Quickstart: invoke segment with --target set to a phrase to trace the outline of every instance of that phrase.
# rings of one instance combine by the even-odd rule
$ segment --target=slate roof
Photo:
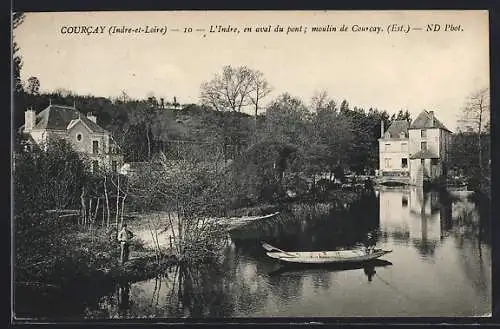
[[[104,129],[89,119],[74,107],[58,105],[49,105],[48,107],[37,114],[34,129],[62,130],[66,130],[71,121],[79,119],[85,124],[94,132],[101,133],[107,133],[108,131]],[[24,124],[20,129],[24,131]]]
[[[410,129],[418,129],[439,128],[451,132],[448,128],[445,127],[443,123],[442,123],[436,118],[434,112],[430,112],[423,110],[411,124],[409,128]]]
[[[392,123],[384,134],[384,138],[386,133],[387,133],[391,134],[389,138],[400,138],[400,135],[403,131],[404,133],[405,138],[408,138],[408,134],[409,122],[406,120],[396,120],[392,122]]]
[[[414,154],[409,157],[411,159],[419,159],[440,158],[435,153],[427,149],[425,150],[421,150]]]

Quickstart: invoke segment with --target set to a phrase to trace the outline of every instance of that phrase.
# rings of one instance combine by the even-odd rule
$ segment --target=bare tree
[[[75,95],[73,93],[73,92],[67,89],[63,88],[58,88],[53,92],[57,95],[58,95],[63,98]]]
[[[485,87],[474,92],[467,98],[466,104],[463,110],[463,118],[459,121],[469,123],[478,134],[478,155],[479,167],[482,173],[483,165],[482,142],[481,137],[485,132],[489,132],[490,116],[490,101],[489,88]]]
[[[313,97],[311,99],[311,109],[315,111],[325,108],[329,98],[328,94],[326,91],[322,90],[323,91],[318,91],[314,93]]]
[[[234,111],[241,112],[242,108],[250,104],[248,97],[252,90],[253,72],[245,66],[234,68],[228,65],[224,66],[222,74],[216,74],[212,80],[202,83],[201,88],[201,100],[202,104],[210,106],[219,111]]]
[[[229,65],[223,67],[222,74],[215,74],[211,80],[202,83],[200,96],[202,104],[211,107],[217,111],[241,112],[243,108],[251,104],[249,99],[249,95],[252,90],[252,71],[245,66],[234,68]],[[235,128],[233,123],[227,121],[235,118],[231,116],[222,116],[222,141],[224,157],[227,161],[228,150],[227,152],[228,140],[231,140],[231,144],[237,144],[239,147],[240,141],[235,133],[230,133],[230,129]]]
[[[257,118],[259,109],[259,105],[262,99],[271,93],[272,88],[264,77],[264,74],[260,71],[256,70],[252,70],[251,75],[251,80],[250,84],[251,86],[251,90],[249,94],[249,99],[251,103],[255,108],[254,110],[255,112],[254,122],[255,136],[257,132]]]
[[[122,90],[120,96],[120,100],[124,103],[128,102],[129,100],[130,102],[130,98],[129,95],[125,92],[127,91]]]

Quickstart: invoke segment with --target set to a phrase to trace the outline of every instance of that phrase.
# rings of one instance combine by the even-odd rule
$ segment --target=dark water
[[[83,318],[155,318],[178,317],[255,317],[326,316],[330,317],[367,316],[463,316],[483,315],[491,311],[491,259],[487,213],[483,213],[477,205],[465,197],[411,189],[389,189],[378,191],[341,211],[333,211],[328,203],[309,206],[295,205],[273,221],[267,221],[233,234],[221,268],[182,269],[175,267],[160,277],[141,282],[120,284],[85,305],[75,314],[63,314]],[[273,260],[267,257],[258,242],[264,240],[282,249],[291,250],[323,250],[357,245],[365,239],[368,232],[373,232],[379,247],[393,249],[393,253],[383,256],[384,262],[363,268],[342,269],[336,268],[282,268]]]

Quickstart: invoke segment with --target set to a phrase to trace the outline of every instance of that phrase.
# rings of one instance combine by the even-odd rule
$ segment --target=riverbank
[[[93,228],[83,227],[67,221],[47,220],[42,229],[35,232],[18,232],[15,237],[16,243],[16,255],[15,280],[17,284],[28,286],[35,282],[40,286],[50,286],[63,287],[72,285],[75,281],[90,284],[101,281],[117,280],[123,277],[129,277],[139,276],[140,272],[155,272],[157,266],[153,264],[169,265],[175,260],[171,257],[166,256],[159,261],[154,250],[145,246],[143,239],[134,239],[131,243],[130,261],[122,266],[119,261],[120,253],[120,247],[116,239],[116,229],[101,227]],[[26,243],[19,246],[19,241],[31,241],[31,244]],[[47,236],[47,232],[51,232],[49,239],[41,238]]]
[[[33,222],[42,222],[41,231],[25,230],[15,237],[23,241],[17,255],[15,274],[16,292],[30,295],[39,293],[44,295],[46,291],[58,291],[47,294],[52,295],[66,294],[70,297],[75,288],[81,296],[80,290],[85,291],[86,287],[91,288],[115,286],[121,282],[135,282],[146,280],[164,272],[169,267],[182,263],[182,257],[178,258],[174,251],[171,225],[177,230],[177,215],[163,212],[151,212],[149,213],[130,213],[125,216],[126,223],[135,236],[131,244],[129,261],[123,265],[119,264],[120,247],[116,239],[117,230],[113,225],[108,228],[99,226],[90,228],[79,225],[66,219],[46,218],[33,220]],[[310,204],[319,202],[313,195],[299,199],[282,200],[274,204],[262,204],[228,210],[228,217],[257,216],[284,210],[295,204]],[[358,199],[365,192],[354,190],[333,190],[324,194],[322,198],[339,210],[344,208]]]

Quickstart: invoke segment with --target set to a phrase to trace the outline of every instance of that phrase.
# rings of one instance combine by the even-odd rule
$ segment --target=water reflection
[[[122,316],[126,315],[128,310],[129,310],[130,304],[129,306],[130,294],[130,283],[128,282],[123,282],[118,285],[118,306],[119,314]]]
[[[299,264],[283,266],[269,273],[270,276],[298,274],[299,275],[310,274],[315,288],[320,287],[329,288],[331,283],[327,278],[331,277],[331,274],[335,272],[345,271],[360,270],[362,269],[367,278],[367,282],[371,282],[376,272],[375,268],[380,267],[384,267],[394,265],[390,262],[382,259],[376,259],[364,264],[358,263],[334,264],[306,265]]]
[[[410,188],[406,189],[384,190],[379,191],[380,207],[380,225],[381,235],[387,239],[389,236],[395,244],[406,244],[411,241],[423,256],[432,256],[436,248],[449,234],[459,235],[462,241],[464,238],[473,239],[480,239],[484,234],[481,229],[490,218],[480,218],[478,206],[468,199],[466,195],[454,196],[444,191],[431,191],[425,192],[418,188]]]
[[[424,258],[434,255],[435,250],[444,237],[444,230],[450,227],[451,219],[451,203],[440,196],[440,192],[434,191],[425,192],[420,188],[414,188],[391,190],[383,190],[379,191],[380,206],[380,229],[387,242],[387,238],[390,236],[394,243],[406,245],[410,243],[415,247]]]
[[[490,312],[491,276],[491,251],[486,239],[482,238],[488,228],[477,205],[465,197],[439,192],[408,188],[382,190],[355,203],[346,211],[323,205],[294,205],[276,219],[233,233],[223,263],[218,266],[202,266],[195,268],[174,267],[159,277],[136,283],[121,283],[114,295],[102,296],[98,310],[88,311],[87,317],[111,318],[116,317],[192,317],[327,316],[468,316]],[[281,266],[266,255],[260,244],[261,239],[286,250],[321,250],[352,246],[365,241],[368,232],[374,232],[374,243],[394,252],[366,265],[332,265],[319,267]]]

